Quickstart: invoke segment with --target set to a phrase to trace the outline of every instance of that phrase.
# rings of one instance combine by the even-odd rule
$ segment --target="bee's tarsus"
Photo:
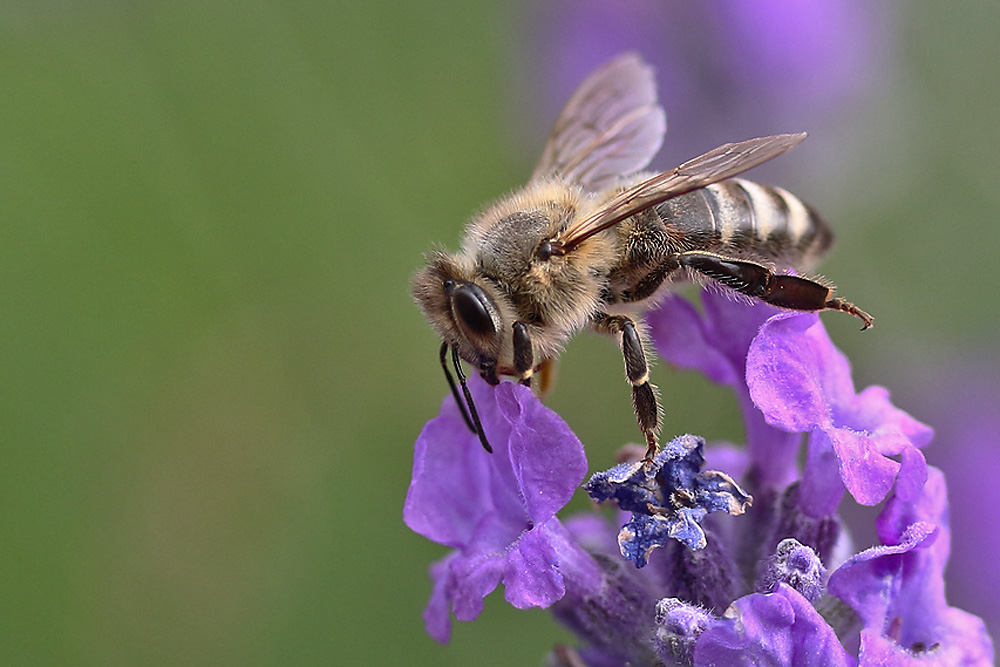
[[[873,318],[871,315],[857,307],[852,303],[838,297],[831,299],[825,304],[826,308],[841,311],[853,315],[862,321],[862,332],[873,327]]]

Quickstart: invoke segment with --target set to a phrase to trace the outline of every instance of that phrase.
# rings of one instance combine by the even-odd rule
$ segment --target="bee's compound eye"
[[[479,286],[469,283],[464,283],[455,288],[452,294],[453,307],[457,317],[461,320],[461,324],[471,333],[481,336],[493,336],[497,332],[488,307],[488,297]]]

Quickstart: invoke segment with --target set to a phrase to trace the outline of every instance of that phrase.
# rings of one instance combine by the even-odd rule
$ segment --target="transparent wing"
[[[568,252],[583,241],[597,233],[614,225],[629,217],[669,199],[716,182],[733,177],[789,150],[805,138],[805,133],[767,136],[737,143],[726,144],[693,159],[672,170],[653,177],[613,197],[598,211],[573,223],[553,242],[561,252]]]
[[[531,179],[557,175],[581,184],[587,190],[597,190],[619,178],[642,170],[659,150],[666,130],[666,115],[657,102],[653,69],[633,53],[627,53],[612,60],[591,74],[574,93],[558,118]]]

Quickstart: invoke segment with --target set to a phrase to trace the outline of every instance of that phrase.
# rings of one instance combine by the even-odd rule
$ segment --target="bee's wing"
[[[660,174],[614,196],[598,211],[573,223],[556,238],[554,243],[564,251],[569,251],[583,241],[597,233],[614,225],[629,217],[669,199],[716,182],[733,177],[789,150],[805,138],[805,133],[768,136],[737,143],[726,144],[693,159],[670,171]]]
[[[634,53],[627,53],[612,60],[590,75],[573,94],[557,120],[532,179],[555,175],[580,184],[587,190],[597,190],[618,178],[638,172],[646,166],[660,148],[666,128],[666,118],[663,109],[658,105],[653,70]]]

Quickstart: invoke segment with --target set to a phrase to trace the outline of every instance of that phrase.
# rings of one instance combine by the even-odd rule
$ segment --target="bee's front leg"
[[[646,459],[651,460],[658,450],[657,435],[660,428],[660,413],[655,386],[649,382],[649,371],[642,339],[634,320],[624,315],[610,315],[601,313],[594,318],[593,325],[599,332],[616,335],[619,339],[625,362],[626,377],[632,386],[632,399],[634,411],[640,428],[645,438],[647,446]]]
[[[534,365],[533,347],[527,325],[523,322],[517,321],[512,325],[513,333],[513,356],[514,368],[520,383],[526,386],[530,386]]]

